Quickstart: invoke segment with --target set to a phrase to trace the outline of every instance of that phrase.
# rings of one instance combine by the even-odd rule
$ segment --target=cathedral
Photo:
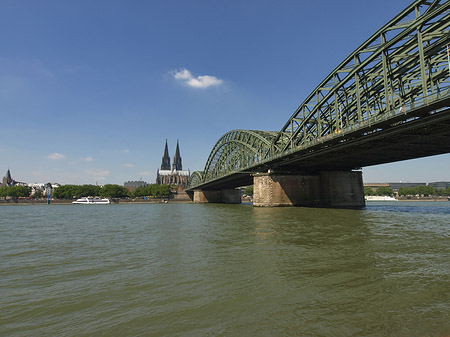
[[[1,184],[0,182],[0,186],[27,186],[27,184],[22,182],[19,182],[13,179],[12,178],[11,174],[9,169],[8,169],[5,176],[3,178]]]
[[[190,176],[190,170],[182,170],[182,161],[181,159],[178,140],[175,154],[173,158],[172,168],[171,166],[169,153],[168,150],[167,139],[166,141],[164,153],[162,160],[161,168],[157,172],[156,183],[160,185],[165,184],[169,185],[173,185],[185,188],[188,185]]]

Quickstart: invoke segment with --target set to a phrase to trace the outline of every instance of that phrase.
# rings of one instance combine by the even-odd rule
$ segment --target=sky
[[[234,129],[279,131],[301,103],[336,66],[369,37],[411,2],[400,0],[323,0],[319,2],[299,0],[95,0],[13,0],[0,0],[0,176],[10,169],[14,180],[30,183],[56,182],[62,184],[121,184],[130,180],[143,180],[154,184],[167,139],[170,155],[173,159],[178,139],[184,168],[192,171],[203,170],[210,151],[223,134]],[[450,154],[363,168],[364,182],[419,182],[450,181]]]

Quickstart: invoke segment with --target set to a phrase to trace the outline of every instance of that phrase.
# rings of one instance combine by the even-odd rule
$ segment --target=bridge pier
[[[218,203],[237,204],[241,203],[241,194],[240,190],[236,189],[225,189],[221,190],[194,190],[193,201],[195,203]]]
[[[254,184],[253,205],[263,207],[309,206],[312,207],[349,208],[359,208],[365,206],[362,172],[358,171],[324,171],[317,174],[286,174],[266,173],[254,175]]]

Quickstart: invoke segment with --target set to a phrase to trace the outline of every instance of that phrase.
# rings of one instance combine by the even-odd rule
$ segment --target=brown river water
[[[450,202],[396,202],[386,203],[372,202],[364,210],[349,210],[302,208],[254,208],[250,205],[190,204],[70,205],[21,205],[0,207],[0,336],[450,336]]]

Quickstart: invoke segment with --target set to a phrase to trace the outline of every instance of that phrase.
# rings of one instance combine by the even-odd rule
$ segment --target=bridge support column
[[[362,172],[358,171],[324,171],[317,174],[278,174],[272,173],[256,174],[254,177],[254,184],[253,205],[265,207],[286,206],[303,206],[320,207],[341,208],[350,207],[359,208],[365,206],[362,176]]]
[[[218,203],[237,204],[241,203],[241,194],[240,190],[236,189],[225,189],[223,190],[194,190],[194,195],[193,199],[194,203]]]

